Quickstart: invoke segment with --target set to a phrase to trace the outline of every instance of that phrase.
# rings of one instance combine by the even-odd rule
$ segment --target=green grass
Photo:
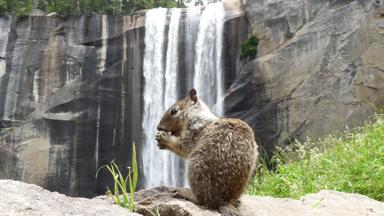
[[[278,151],[271,161],[275,169],[268,170],[265,163],[261,163],[257,172],[248,189],[247,193],[254,195],[267,195],[278,197],[298,198],[306,194],[316,192],[325,189],[363,194],[377,200],[384,201],[384,114],[379,114],[376,122],[347,133],[342,137],[333,136],[314,142],[309,141],[303,144],[297,143],[295,145],[296,151]]]
[[[109,165],[105,165],[99,168],[96,174],[96,179],[98,173],[102,168],[106,168],[109,172],[113,178],[114,184],[113,191],[108,188],[106,192],[108,196],[112,198],[116,204],[128,209],[133,212],[135,210],[134,197],[137,185],[138,179],[138,170],[136,156],[136,151],[135,144],[133,144],[132,155],[132,167],[128,167],[127,175],[124,177],[120,171],[117,164],[113,160]],[[129,191],[126,190],[129,189]]]

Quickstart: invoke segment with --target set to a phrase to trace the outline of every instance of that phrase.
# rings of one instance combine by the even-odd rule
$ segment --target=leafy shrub
[[[27,16],[32,10],[32,0],[0,0],[0,15],[5,13],[8,12],[9,12],[17,16]]]
[[[4,14],[7,10],[7,5],[5,0],[0,0],[0,14]]]
[[[0,15],[8,12],[17,16],[26,16],[35,8],[39,9],[47,13],[57,12],[58,13],[65,16],[73,16],[94,14],[121,15],[132,15],[136,11],[142,9],[148,9],[156,7],[185,7],[184,1],[180,0],[0,0]]]
[[[245,42],[241,44],[241,53],[240,58],[250,58],[252,59],[256,57],[257,55],[258,39],[256,36],[253,35],[249,37]]]
[[[269,195],[277,197],[283,197],[298,198],[308,193],[313,193],[325,189],[363,194],[380,201],[384,201],[384,115],[378,115],[377,120],[374,124],[368,125],[352,132],[347,133],[344,137],[339,137],[331,136],[315,143],[310,141],[302,144],[296,143],[296,152],[278,151],[272,160],[275,166],[275,170],[268,170],[265,161],[260,165],[259,170],[248,189],[248,194]]]

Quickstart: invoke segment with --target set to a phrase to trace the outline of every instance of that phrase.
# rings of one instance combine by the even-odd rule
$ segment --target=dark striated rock
[[[95,177],[97,168],[114,159],[123,166],[130,164],[130,152],[134,141],[140,143],[141,99],[142,79],[142,61],[144,44],[143,40],[144,34],[142,17],[125,17],[95,16],[71,18],[34,16],[24,18],[0,17],[1,30],[0,35],[0,119],[5,128],[0,131],[0,163],[1,177],[16,179],[40,185],[48,189],[72,195],[92,196],[96,193],[104,193],[108,181],[106,172],[102,170],[97,181]]]
[[[350,0],[346,1],[324,1],[314,0],[280,1],[264,0],[258,1],[244,0],[247,16],[250,22],[251,32],[260,39],[258,50],[258,58],[246,63],[227,92],[226,100],[226,110],[228,115],[237,116],[247,121],[254,129],[260,143],[270,152],[275,145],[285,145],[295,138],[304,139],[308,136],[318,137],[331,133],[360,125],[367,121],[374,111],[384,106],[384,57],[381,53],[384,49],[384,18],[378,15],[376,10],[371,1]]]

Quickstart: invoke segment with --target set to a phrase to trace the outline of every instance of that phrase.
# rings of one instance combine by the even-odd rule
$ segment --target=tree
[[[160,7],[169,8],[176,7],[177,5],[177,4],[176,0],[159,0],[160,5],[159,5]]]
[[[97,14],[120,15],[132,15],[135,11],[143,9],[148,9],[156,7],[165,7],[169,8],[176,7],[185,7],[185,3],[193,1],[203,4],[203,0],[0,0],[0,14],[3,14],[7,12],[20,16],[27,16],[32,10],[32,8],[36,8],[48,13],[56,12],[62,15],[67,16],[87,15],[95,13]],[[218,0],[210,0],[214,2]]]
[[[0,0],[0,14],[4,14],[7,10],[7,4],[6,0]]]
[[[49,13],[56,12],[62,15],[72,15],[71,12],[73,8],[73,0],[46,0],[47,6],[47,10],[45,11]]]
[[[2,14],[6,12],[9,12],[17,16],[27,16],[32,10],[32,0],[0,0],[0,13]]]

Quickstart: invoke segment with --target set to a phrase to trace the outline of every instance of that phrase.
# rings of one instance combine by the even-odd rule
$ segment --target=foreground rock
[[[368,216],[384,216],[384,203],[374,200],[362,195],[345,193],[332,191],[322,191],[315,194],[310,194],[298,200],[276,198],[268,197],[243,195],[241,209],[243,216],[251,216],[255,215],[266,216],[313,216],[317,215],[328,216],[359,216],[363,215]],[[172,198],[172,188],[159,187],[153,189],[140,191],[137,193],[138,211],[141,214],[150,216],[151,212],[169,216],[185,216],[189,215],[198,216],[220,216],[218,212],[199,207],[188,201]]]
[[[127,210],[112,203],[110,200],[97,198],[93,199],[79,198],[74,198],[63,195],[56,192],[50,192],[38,186],[10,180],[0,180],[0,216],[36,216],[47,215],[51,216],[80,215],[87,215],[108,216],[112,215],[117,216],[134,216],[139,214],[131,213]]]
[[[47,215],[51,216],[80,215],[84,216],[93,215],[101,216],[105,215],[124,216],[137,216],[141,214],[147,216],[157,215],[166,216],[220,216],[218,212],[201,207],[184,200],[173,198],[173,194],[174,188],[160,187],[152,189],[140,191],[136,193],[137,209],[137,213],[132,213],[127,210],[112,203],[112,201],[104,196],[97,197],[92,199],[68,197],[56,192],[50,192],[38,186],[11,180],[0,180],[0,216],[27,216]],[[311,194],[304,197],[299,200],[272,198],[273,197],[252,196],[244,195],[242,199],[241,211],[244,216],[258,215],[263,216],[313,216],[317,215],[328,216],[358,216],[362,215],[369,216],[384,216],[384,203],[374,200],[362,195],[345,193],[332,191],[322,191],[316,194]]]
[[[108,16],[87,16],[63,18],[58,16],[0,17],[0,178],[11,178],[40,185],[48,189],[75,196],[90,196],[103,193],[109,180],[109,173],[101,171],[98,179],[94,177],[97,168],[114,159],[122,167],[128,166],[133,141],[137,144],[139,156],[141,152],[143,104],[143,64],[145,41],[144,12],[132,17]],[[241,118],[249,123],[254,130],[259,144],[270,152],[276,144],[283,146],[296,138],[317,137],[363,124],[375,110],[384,107],[384,29],[384,0],[242,0],[247,18],[236,0],[227,1],[225,3],[227,9],[223,49],[226,94],[225,107],[227,115]],[[192,81],[194,59],[189,55],[195,46],[192,42],[197,40],[197,28],[192,35],[182,33],[187,27],[184,15],[180,23],[179,47],[186,47],[179,55],[180,71],[185,71],[185,77],[181,74],[177,83],[181,83],[179,95],[185,95],[187,81]],[[249,31],[259,38],[257,59],[238,61],[238,50],[247,29],[246,20],[249,20]]]

